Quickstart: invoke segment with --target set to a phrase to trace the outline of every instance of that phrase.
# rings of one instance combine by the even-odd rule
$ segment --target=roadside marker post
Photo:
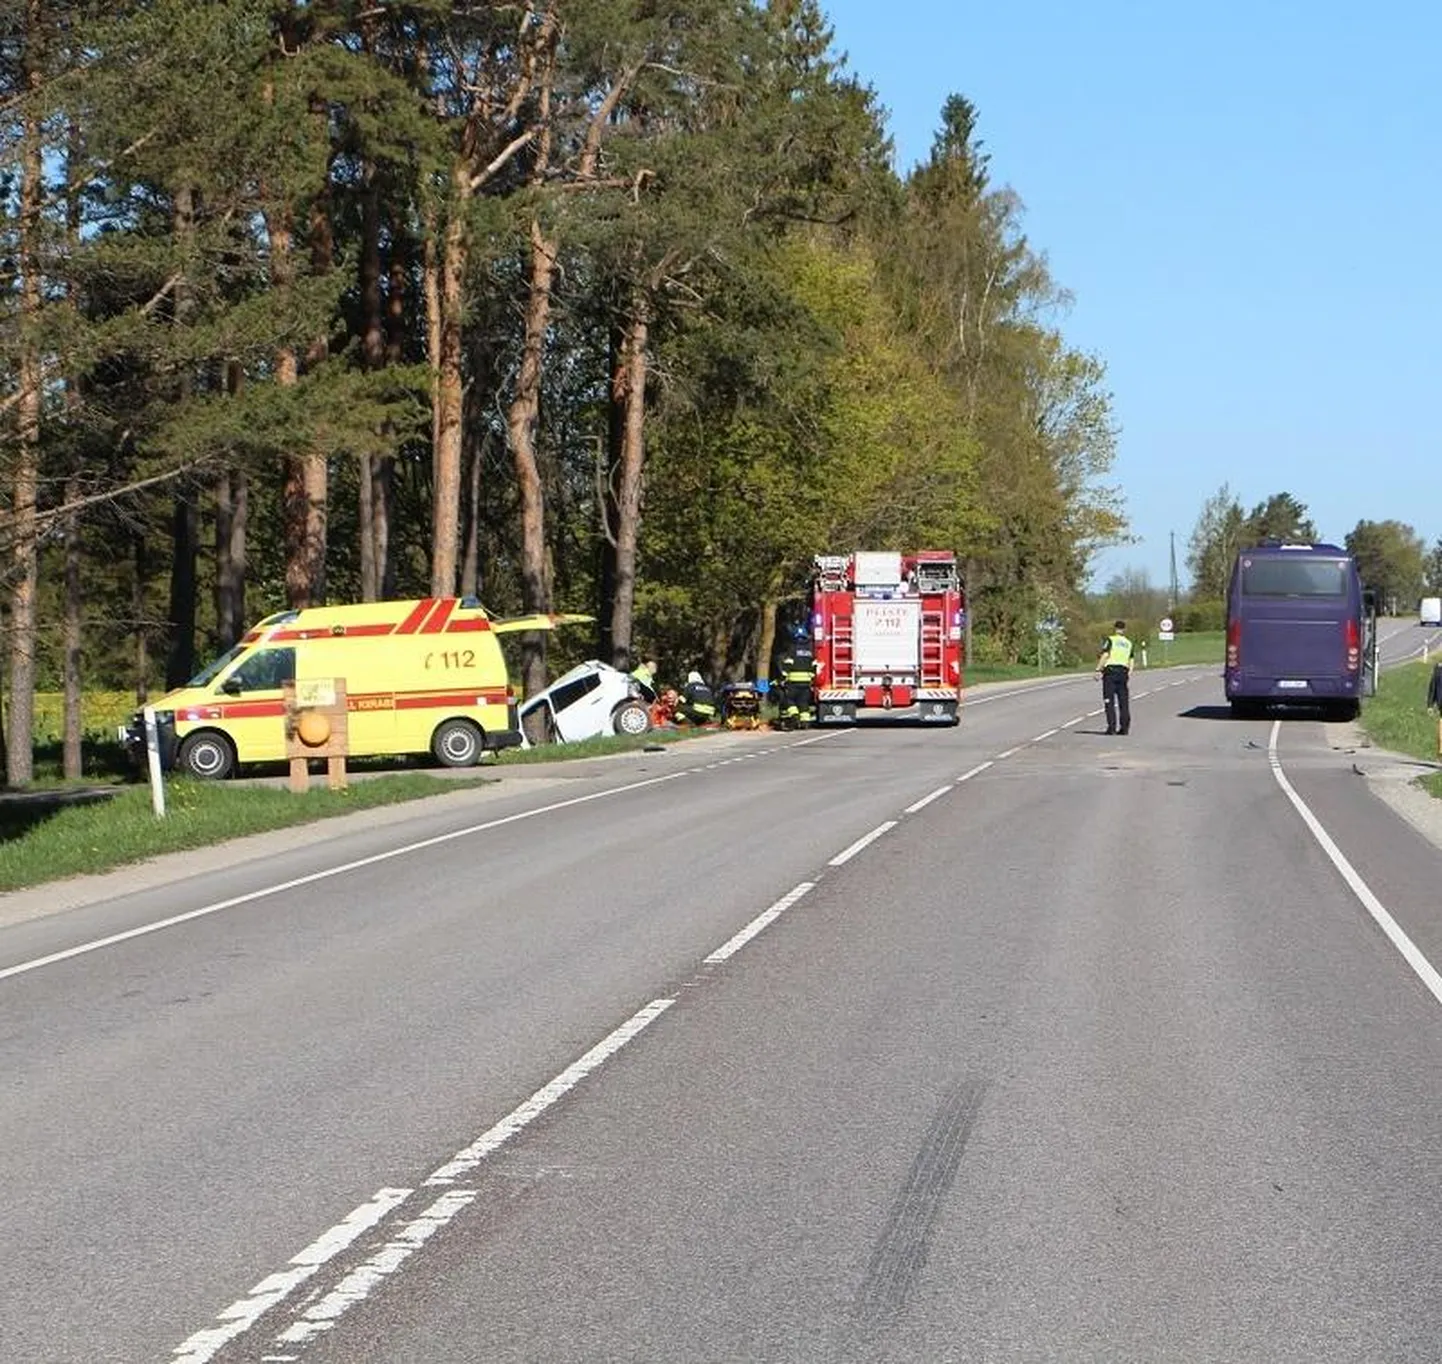
[[[164,785],[160,759],[158,733],[155,711],[153,705],[145,705],[142,711],[147,757],[147,762],[154,814],[158,818],[166,818]]]

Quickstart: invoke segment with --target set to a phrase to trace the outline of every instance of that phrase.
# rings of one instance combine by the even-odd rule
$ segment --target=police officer
[[[698,726],[716,723],[718,712],[714,694],[698,671],[692,670],[688,674],[676,708],[676,719]]]
[[[1125,634],[1125,622],[1117,619],[1112,632],[1103,642],[1096,664],[1096,673],[1101,679],[1108,734],[1128,735],[1130,727],[1129,682],[1133,664],[1134,645]]]
[[[778,666],[777,688],[779,693],[779,717],[787,726],[810,724],[814,718],[813,702],[814,658],[809,648],[799,647],[781,656]]]

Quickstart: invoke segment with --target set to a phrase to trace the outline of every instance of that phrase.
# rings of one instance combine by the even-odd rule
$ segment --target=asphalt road
[[[44,904],[0,897],[0,1174],[5,1196],[0,1358],[33,1361],[305,1361],[309,1364],[510,1361],[1432,1361],[1442,1335],[1442,1183],[1435,1179],[1441,1108],[1442,851],[1377,797],[1351,728],[1306,718],[1231,721],[1213,668],[1138,674],[1131,736],[1105,737],[1091,678],[978,692],[956,730],[901,728],[722,736],[654,754],[510,773],[493,787],[211,857],[132,872]],[[1398,657],[1418,641],[1398,625],[1383,650]]]

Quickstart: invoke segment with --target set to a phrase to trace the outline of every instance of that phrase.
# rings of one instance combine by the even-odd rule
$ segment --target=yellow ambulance
[[[484,753],[522,744],[515,696],[497,636],[591,619],[584,616],[538,615],[493,621],[475,598],[427,598],[288,610],[269,616],[189,682],[154,703],[162,765],[196,778],[224,779],[241,765],[285,761],[287,740],[283,684],[345,680],[349,756],[431,754],[442,765],[459,768],[476,764]],[[138,713],[121,736],[134,753],[144,757],[144,723]]]

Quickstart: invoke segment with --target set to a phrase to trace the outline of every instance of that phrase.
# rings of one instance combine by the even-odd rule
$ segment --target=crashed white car
[[[654,699],[634,677],[598,660],[589,660],[571,669],[522,704],[519,711],[521,729],[528,744],[577,741],[604,735],[642,736],[651,729],[649,702]]]

